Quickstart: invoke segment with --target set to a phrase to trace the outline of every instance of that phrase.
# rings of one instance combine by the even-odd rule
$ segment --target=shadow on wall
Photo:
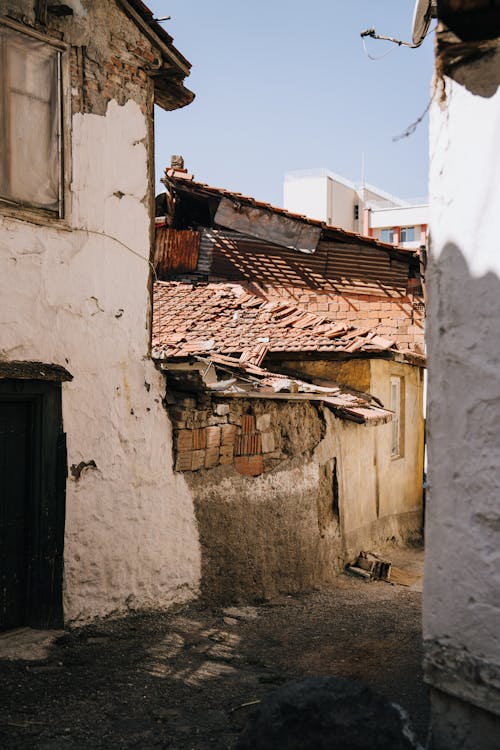
[[[492,271],[479,278],[473,277],[459,246],[449,243],[438,257],[432,256],[428,271],[429,313],[427,332],[429,378],[428,423],[429,485],[426,515],[426,578],[424,603],[428,656],[427,671],[431,684],[453,694],[454,690],[446,675],[456,668],[443,657],[444,662],[434,664],[430,652],[433,648],[445,655],[446,643],[462,653],[464,663],[461,685],[472,684],[466,670],[476,658],[488,660],[500,680],[500,666],[496,666],[500,648],[498,596],[500,573],[498,566],[498,549],[500,542],[500,471],[500,280]],[[498,695],[492,676],[491,690]]]

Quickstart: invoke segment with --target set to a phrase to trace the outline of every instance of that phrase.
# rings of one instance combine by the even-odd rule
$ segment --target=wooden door
[[[65,507],[65,488],[67,472],[65,436],[62,429],[61,383],[0,379],[0,630],[7,630],[26,625],[37,628],[60,627],[63,623],[62,600],[62,585]]]
[[[0,401],[0,630],[6,630],[28,624],[28,597],[29,571],[31,550],[30,537],[32,445],[31,444],[32,427],[31,404],[26,401]]]

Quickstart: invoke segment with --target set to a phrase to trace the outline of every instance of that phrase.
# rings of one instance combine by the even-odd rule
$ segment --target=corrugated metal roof
[[[249,196],[219,188],[212,187],[203,183],[185,179],[177,172],[178,176],[174,176],[172,170],[168,170],[162,181],[170,189],[201,197],[212,198],[226,198],[231,200],[236,204],[243,204],[256,207],[314,226],[320,227],[322,231],[322,239],[343,242],[349,244],[357,244],[373,248],[378,248],[383,250],[393,257],[398,257],[402,260],[409,262],[413,259],[417,259],[418,255],[415,251],[381,242],[375,239],[328,225],[324,222],[310,218],[304,215],[296,214],[264,202],[260,202]]]

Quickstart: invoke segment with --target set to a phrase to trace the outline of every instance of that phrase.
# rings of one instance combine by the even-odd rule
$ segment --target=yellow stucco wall
[[[340,515],[347,556],[356,555],[367,543],[376,544],[392,537],[399,539],[414,535],[419,530],[422,520],[423,443],[424,437],[423,400],[423,368],[381,359],[370,361],[370,382],[368,391],[382,401],[385,406],[390,408],[390,376],[402,377],[404,392],[403,456],[396,458],[391,457],[392,423],[361,429],[357,426],[344,421],[337,429],[340,478]],[[359,362],[364,366],[365,362],[353,360],[352,364]]]
[[[345,362],[283,362],[283,367],[311,377],[335,380],[352,388],[370,393],[378,398],[389,409],[391,405],[390,392],[390,376],[401,377],[404,392],[403,441],[403,456],[391,458],[392,425],[362,426],[347,421],[335,420],[335,453],[338,459],[340,520],[347,559],[354,556],[363,548],[372,548],[392,537],[400,540],[418,533],[422,523],[423,440],[424,436],[423,401],[423,368],[383,359],[355,359]]]
[[[297,376],[301,376],[317,379],[321,379],[332,380],[338,383],[363,392],[368,392],[371,384],[370,359],[353,359],[345,361],[317,361],[313,360],[293,361],[283,361],[278,368],[285,371],[295,372]]]

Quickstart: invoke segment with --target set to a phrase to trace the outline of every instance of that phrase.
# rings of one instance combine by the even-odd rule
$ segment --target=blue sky
[[[393,143],[393,137],[404,131],[426,108],[430,95],[434,36],[430,34],[420,49],[397,48],[376,63],[366,57],[359,34],[363,29],[374,26],[378,32],[410,40],[414,0],[266,0],[255,0],[251,3],[232,0],[149,0],[148,4],[158,17],[172,15],[172,20],[163,23],[178,48],[192,63],[192,72],[186,83],[196,94],[195,102],[181,110],[167,113],[156,110],[156,162],[158,178],[169,163],[172,152],[184,155],[186,166],[198,180],[243,193],[282,206],[284,172],[323,166],[354,181],[360,181],[362,157],[364,151],[366,180],[402,197],[424,196],[427,192],[428,150],[428,117],[411,137]],[[367,39],[368,50],[375,56],[383,55],[391,45]]]

